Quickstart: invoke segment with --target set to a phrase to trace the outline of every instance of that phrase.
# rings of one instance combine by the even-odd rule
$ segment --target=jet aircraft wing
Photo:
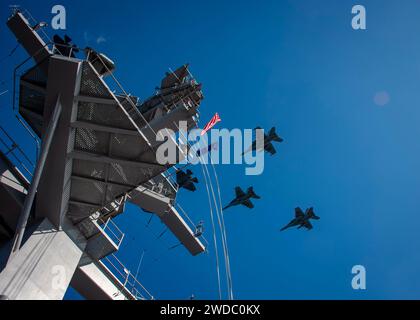
[[[309,230],[311,230],[313,227],[309,220],[305,220],[303,223],[303,226]]]
[[[179,185],[187,176],[188,178],[188,176],[184,171],[180,170],[179,170],[176,173],[176,180]]]
[[[238,185],[235,189],[236,196],[237,198],[245,195],[244,191],[243,191]]]
[[[296,218],[303,217],[304,215],[304,214],[300,207],[296,207],[298,208],[295,208],[295,216]]]
[[[251,209],[255,207],[254,206],[250,200],[246,200],[241,203],[241,204]]]
[[[267,143],[264,147],[264,149],[272,155],[273,155],[277,152],[276,151],[271,142]]]
[[[190,181],[187,182],[182,185],[185,189],[192,191],[195,191],[196,189],[195,184]]]

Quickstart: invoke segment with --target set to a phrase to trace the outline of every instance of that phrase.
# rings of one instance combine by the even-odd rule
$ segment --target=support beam
[[[27,196],[26,196],[23,209],[19,219],[13,243],[11,255],[8,260],[19,250],[23,237],[27,223],[28,218],[31,210],[33,202],[44,167],[47,158],[51,143],[53,137],[57,126],[58,121],[60,117],[62,108],[60,100],[60,96],[58,96],[53,113],[45,133],[41,154],[37,164],[33,178]]]
[[[89,96],[79,95],[76,97],[76,101],[85,102],[89,102],[93,103],[109,105],[113,105],[117,107],[119,106],[117,101],[113,99],[102,98]]]
[[[43,111],[44,121],[41,130],[43,140],[45,134],[45,130],[52,113],[57,95],[60,94],[60,100],[62,107],[62,113],[55,132],[45,167],[49,169],[45,171],[40,181],[36,200],[35,217],[38,219],[46,216],[58,229],[67,212],[67,202],[71,188],[71,174],[72,162],[68,160],[66,156],[69,151],[73,149],[73,134],[70,124],[77,114],[77,104],[74,100],[80,90],[80,86],[82,73],[82,61],[71,58],[67,58],[59,55],[55,55],[49,58],[48,67],[47,92],[45,99]]]
[[[43,94],[46,94],[46,88],[32,83],[28,81],[21,79],[20,82],[20,84],[28,88]]]
[[[80,294],[89,300],[135,300],[129,289],[121,282],[117,278],[104,264],[99,261],[96,261],[87,255],[84,255],[81,260],[79,266],[73,276],[71,282],[71,286]]]
[[[33,30],[28,21],[21,12],[16,12],[7,22],[8,27],[13,33],[18,41],[27,52],[38,63],[42,62],[52,54],[45,42],[41,38],[36,31]]]
[[[95,124],[90,122],[82,121],[76,121],[71,123],[71,127],[74,128],[83,128],[92,129],[92,130],[104,132],[116,134],[122,134],[135,136],[139,136],[139,138],[140,138],[139,134],[137,130],[129,130],[121,128],[114,127]]]
[[[95,208],[99,208],[104,206],[104,204],[91,203],[75,200],[69,200],[68,203],[71,204],[79,205],[83,206],[87,206]]]
[[[195,236],[194,233],[175,208],[171,205],[168,211],[160,217],[161,220],[169,229],[179,240],[186,249],[194,256],[201,253],[205,251],[205,246],[201,243],[200,239]]]
[[[22,107],[20,107],[19,111],[24,117],[27,116],[30,118],[34,119],[42,123],[44,120],[43,116],[26,108]]]
[[[86,239],[76,227],[71,222],[64,220],[61,229],[56,229],[48,219],[44,219],[31,233],[20,250],[16,254],[13,260],[4,268],[0,274],[0,294],[7,296],[11,300],[62,300],[74,273],[85,250],[87,243]]]
[[[74,175],[72,175],[72,179],[81,181],[90,182],[96,182],[108,185],[126,188],[132,189],[138,187],[135,185],[125,184],[107,181],[106,181],[92,177],[85,177]]]
[[[140,162],[116,158],[110,157],[105,156],[92,153],[76,151],[73,151],[68,154],[68,158],[82,160],[91,161],[110,164],[111,163],[116,163],[133,167],[138,168],[144,168],[153,167],[158,168],[165,169],[165,166],[156,163]]]

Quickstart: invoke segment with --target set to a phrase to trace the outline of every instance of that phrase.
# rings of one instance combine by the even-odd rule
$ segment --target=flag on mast
[[[221,121],[220,117],[219,116],[217,112],[207,124],[201,132],[201,135],[203,135],[215,125],[216,123]]]

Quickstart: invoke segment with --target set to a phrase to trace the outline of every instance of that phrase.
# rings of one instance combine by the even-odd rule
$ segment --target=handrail
[[[197,226],[197,223],[196,225],[188,215],[181,205],[178,203],[176,203],[176,208],[179,208],[182,214],[186,217],[190,224],[193,228],[194,230]],[[204,241],[206,244],[206,250],[209,244],[206,238],[202,234],[198,237],[201,237]]]
[[[9,154],[14,158],[17,163],[14,163],[14,165],[19,166],[31,177],[33,176],[33,172],[35,168],[35,164],[32,161],[26,154],[23,150],[15,141],[6,131],[2,126],[0,126],[0,130],[3,134],[9,141],[5,141],[0,135],[0,141],[2,145],[6,148],[5,155]],[[20,160],[22,156],[26,160],[24,161]],[[15,153],[16,149],[19,153],[19,155]]]
[[[123,240],[125,235],[112,220],[110,216],[105,222],[100,216],[97,220],[101,222],[99,226],[103,231],[105,234],[109,235],[110,232],[114,237],[113,241],[114,240],[116,240],[115,244],[119,247]]]
[[[107,71],[108,74],[120,90],[120,94],[112,94],[119,105],[127,114],[131,120],[134,126],[150,148],[155,151],[152,145],[148,139],[138,125],[131,113],[132,112],[138,116],[139,119],[140,117],[145,124],[146,128],[147,126],[156,136],[157,134],[155,131],[150,125],[144,116],[139,110],[137,105],[135,105],[131,98],[131,95],[127,93],[118,80],[111,71],[102,59],[100,55],[97,55],[98,58]],[[119,101],[118,97],[120,97],[127,101],[131,107],[128,111],[123,105],[123,102]]]
[[[167,181],[172,188],[175,192],[176,193],[178,189],[177,185],[175,181],[172,176],[168,175],[168,176],[164,173],[166,172],[162,172],[161,174]]]
[[[22,120],[17,111],[16,103],[18,100],[18,92],[16,84],[18,76],[18,72],[20,68],[33,58],[40,54],[43,49],[47,48],[53,52],[56,51],[60,54],[63,55],[53,42],[48,42],[42,47],[33,55],[26,58],[14,68],[13,81],[12,104],[12,109],[15,114],[15,116],[19,122],[30,135],[34,139],[36,146],[36,158],[38,158],[40,150],[40,139],[32,129]],[[36,64],[29,68],[34,68],[38,66],[43,63],[49,57],[55,53],[51,53],[48,57]],[[59,45],[64,47],[73,48],[74,50],[74,46],[64,45]],[[52,45],[51,50],[48,46]],[[70,56],[72,52],[70,50],[69,55]]]
[[[120,277],[119,281],[123,283],[123,287],[132,294],[136,299],[140,298],[144,300],[146,299],[145,294],[150,300],[154,300],[153,296],[140,282],[125,266],[116,256],[114,253],[103,258],[101,261],[106,267],[110,266],[115,270],[109,270],[116,272]],[[107,264],[104,263],[106,260]]]
[[[32,22],[35,26],[38,22],[25,7],[21,10],[18,9],[18,10],[28,21],[29,23],[31,19],[32,21]],[[51,40],[46,32],[41,28],[42,36],[43,36],[49,41],[45,41],[45,39],[41,39],[45,42],[51,42]]]
[[[32,132],[32,129],[22,120],[23,119],[16,114],[15,115],[15,116],[19,123],[23,126],[33,139],[35,141],[36,147],[36,161],[39,157],[41,145],[40,140],[36,135],[36,134]]]

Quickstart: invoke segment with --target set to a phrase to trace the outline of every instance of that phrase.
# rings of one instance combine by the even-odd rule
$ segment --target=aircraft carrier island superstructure
[[[189,129],[195,126],[198,118],[198,108],[203,97],[201,87],[190,74],[186,65],[166,74],[155,95],[141,103],[135,96],[127,94],[113,75],[114,63],[104,55],[89,48],[80,51],[73,45],[47,40],[35,23],[23,12],[16,9],[6,24],[29,55],[28,59],[16,67],[15,109],[19,118],[42,144],[33,169],[24,163],[31,159],[18,160],[24,153],[5,130],[0,130],[2,146],[0,154],[0,294],[3,299],[62,299],[70,285],[87,299],[153,299],[153,295],[129,272],[115,256],[124,237],[112,219],[124,212],[125,201],[130,201],[146,211],[155,213],[193,256],[205,252],[205,247],[194,231],[194,226],[187,223],[177,211],[174,203],[178,188],[167,171],[173,166],[159,164],[156,158],[156,149],[161,142],[155,137],[158,130],[168,128],[177,132],[177,123],[181,120],[186,121]],[[181,149],[174,137],[168,142]],[[180,162],[185,154],[180,149]]]

